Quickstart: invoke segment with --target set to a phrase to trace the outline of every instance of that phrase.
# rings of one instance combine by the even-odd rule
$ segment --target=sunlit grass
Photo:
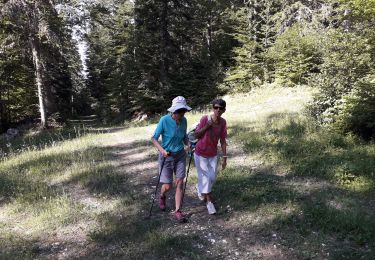
[[[56,234],[59,230],[72,228],[85,222],[94,223],[100,222],[102,214],[116,211],[121,208],[121,214],[129,216],[139,211],[139,207],[143,206],[143,198],[139,200],[142,204],[136,203],[140,197],[131,186],[129,178],[124,169],[120,170],[115,166],[134,162],[120,161],[115,155],[123,156],[117,151],[123,151],[128,156],[136,158],[140,156],[146,156],[147,161],[157,153],[151,148],[150,136],[145,134],[151,126],[143,126],[134,128],[119,127],[110,129],[104,128],[77,130],[77,134],[73,136],[60,136],[54,140],[55,134],[48,132],[48,138],[42,135],[33,138],[29,146],[22,144],[19,138],[7,143],[8,153],[2,154],[0,168],[0,241],[0,258],[11,255],[16,256],[32,257],[40,251],[39,246],[35,247],[35,241]],[[86,228],[83,232],[89,233],[98,226],[94,225]],[[121,141],[129,142],[130,146],[122,147]],[[24,248],[23,251],[15,253],[18,248]],[[42,145],[38,144],[38,137]]]
[[[78,222],[84,220],[84,206],[67,195],[63,195],[58,197],[49,199],[39,203],[36,207],[36,205],[24,208],[20,213],[28,212],[29,216],[23,219],[23,227],[34,233],[39,235],[43,232],[57,229],[57,228]],[[19,207],[16,212],[20,211]]]
[[[84,209],[84,205],[72,197],[70,188],[75,186],[86,187],[96,193],[112,193],[117,184],[112,183],[113,173],[113,166],[105,167],[108,171],[104,173],[100,170],[104,166],[98,166],[98,162],[105,161],[108,157],[101,147],[110,141],[105,135],[98,139],[98,135],[89,134],[75,139],[49,143],[45,148],[37,148],[25,149],[2,158],[0,165],[0,223],[6,223],[5,227],[0,225],[1,237],[12,236],[17,225],[22,227],[18,233],[17,237],[24,238],[26,243],[43,234],[47,234],[61,227],[79,222],[90,216]],[[1,249],[9,248],[9,244],[0,243]]]
[[[213,191],[220,195],[218,199],[223,206],[228,205],[237,213],[234,220],[229,209],[226,215],[244,228],[250,225],[257,229],[277,230],[285,239],[285,246],[299,249],[301,258],[322,256],[321,244],[325,244],[329,240],[333,241],[326,250],[334,253],[335,258],[349,255],[355,257],[372,255],[362,247],[375,244],[374,213],[371,200],[375,193],[375,147],[373,143],[365,143],[353,136],[343,136],[317,124],[304,113],[303,106],[310,97],[310,91],[302,89],[269,89],[262,92],[256,92],[250,97],[239,97],[231,108],[230,103],[226,114],[231,123],[229,127],[229,140],[238,145],[252,158],[261,162],[261,167],[238,167],[230,164],[224,175],[220,175]],[[353,243],[350,250],[344,246],[336,248],[344,238]],[[310,236],[315,238],[307,245],[301,242],[300,237]],[[299,93],[291,96],[290,100],[286,99],[289,91]],[[264,222],[257,221],[259,216],[264,217]],[[281,99],[276,98],[280,92]],[[238,210],[244,213],[238,215]]]
[[[353,136],[343,136],[321,127],[304,114],[304,106],[311,97],[312,90],[304,87],[286,88],[269,86],[244,95],[226,96],[227,110],[223,116],[228,121],[228,168],[220,172],[213,190],[219,212],[217,219],[227,224],[228,228],[235,228],[257,234],[260,240],[269,239],[276,246],[286,251],[291,250],[301,259],[318,258],[366,257],[371,255],[375,240],[373,199],[374,191],[375,147],[373,143],[365,143]],[[146,220],[140,217],[149,209],[149,190],[144,189],[149,178],[142,180],[137,178],[151,173],[139,166],[156,163],[157,153],[150,140],[158,119],[149,121],[130,123],[115,128],[101,127],[69,130],[64,133],[50,133],[18,139],[0,144],[3,152],[0,163],[0,252],[0,258],[39,258],[39,249],[35,247],[36,242],[67,228],[86,222],[91,224],[83,232],[87,239],[101,245],[103,250],[87,257],[96,258],[136,258],[142,255],[146,258],[172,258],[205,259],[205,252],[195,246],[206,243],[199,235],[181,227],[172,226],[167,216]],[[187,113],[188,128],[211,110]],[[197,180],[195,168],[191,166],[188,185],[195,185]],[[137,170],[127,172],[132,167]]]

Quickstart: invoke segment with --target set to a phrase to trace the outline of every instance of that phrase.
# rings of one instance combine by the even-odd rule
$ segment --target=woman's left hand
[[[226,168],[227,162],[226,158],[223,158],[222,165],[222,170],[224,170]]]

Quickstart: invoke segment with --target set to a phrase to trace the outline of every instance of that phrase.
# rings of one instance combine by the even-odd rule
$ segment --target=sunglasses
[[[213,109],[217,110],[221,110],[221,111],[225,110],[225,107],[215,106],[213,106]]]

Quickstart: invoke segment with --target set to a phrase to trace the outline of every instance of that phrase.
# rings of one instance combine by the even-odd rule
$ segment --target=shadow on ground
[[[268,258],[252,249],[256,245],[278,253],[267,257],[290,259],[330,258],[337,259],[369,258],[374,255],[375,233],[373,183],[369,182],[367,188],[350,189],[350,185],[372,176],[374,167],[373,150],[353,147],[350,140],[329,134],[322,134],[305,122],[294,119],[292,115],[274,114],[267,119],[264,125],[231,125],[231,136],[249,154],[260,154],[265,163],[256,167],[232,165],[220,175],[214,187],[219,211],[216,216],[208,216],[200,203],[194,196],[194,189],[189,185],[184,208],[194,214],[188,224],[181,224],[174,222],[170,213],[157,211],[157,204],[151,217],[146,219],[157,180],[157,156],[148,140],[129,142],[106,147],[95,147],[95,151],[88,151],[83,160],[92,167],[81,171],[58,185],[48,185],[40,179],[33,182],[26,173],[24,180],[12,180],[10,175],[1,175],[0,196],[9,201],[18,196],[25,196],[24,189],[32,190],[42,185],[38,194],[32,201],[36,206],[47,194],[59,194],[64,187],[81,187],[92,197],[117,202],[113,208],[96,214],[94,218],[95,223],[86,234],[89,245],[81,247],[78,258],[170,259],[229,259]],[[21,241],[0,249],[3,253],[0,257],[15,254],[37,258],[42,256],[53,257],[64,251],[64,246],[58,252],[35,250],[35,243],[42,241]],[[42,176],[48,176],[46,171],[55,165],[47,164],[69,155],[57,154],[52,157],[30,161],[19,167],[20,171],[45,164]],[[48,174],[58,175],[65,169],[60,165]],[[91,165],[92,154],[98,155],[97,161]],[[234,151],[232,157],[241,156],[241,151]],[[213,239],[214,234],[227,243]],[[169,200],[169,206],[173,206],[173,195]]]
[[[271,243],[302,258],[332,258],[349,259],[374,256],[375,246],[375,216],[373,195],[375,186],[372,177],[375,169],[374,150],[364,144],[354,145],[351,139],[322,131],[317,127],[286,114],[272,114],[263,125],[234,125],[231,129],[232,138],[241,143],[248,154],[257,154],[266,164],[262,167],[231,167],[220,177],[215,185],[215,193],[220,194],[219,201],[221,205],[230,205],[230,210],[226,209],[227,218],[231,218],[233,212],[245,215],[239,229],[251,230]]]
[[[13,166],[12,172],[0,176],[0,194],[2,206],[16,200],[22,205],[34,205],[38,207],[45,202],[46,198],[52,199],[62,196],[68,196],[77,199],[82,192],[86,198],[95,202],[97,207],[97,201],[117,201],[115,207],[96,214],[93,220],[97,223],[87,230],[86,235],[90,243],[79,250],[78,258],[116,257],[132,259],[136,258],[165,259],[181,257],[196,258],[205,253],[194,245],[201,239],[196,235],[183,233],[179,234],[173,231],[176,224],[169,213],[158,212],[156,204],[151,218],[145,220],[151,203],[150,196],[156,183],[157,166],[150,169],[149,165],[156,165],[156,155],[150,154],[151,142],[141,140],[111,146],[90,148],[71,153],[57,153],[43,156],[23,162]],[[61,256],[66,253],[65,249],[71,245],[72,241],[62,241],[59,246],[49,245],[43,238],[32,240],[22,238],[21,234],[13,236],[8,234],[4,239],[8,239],[9,243],[0,243],[0,258],[13,255],[32,258]],[[63,181],[55,184],[51,184],[45,179],[59,177],[65,173],[68,167],[76,163],[78,158],[81,168]],[[27,210],[20,207],[20,211]]]

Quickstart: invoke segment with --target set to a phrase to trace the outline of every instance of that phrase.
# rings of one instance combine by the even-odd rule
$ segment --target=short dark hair
[[[226,108],[226,102],[222,99],[215,99],[211,102],[212,106],[218,105],[224,108]]]
[[[183,113],[187,112],[187,109],[183,108],[181,108],[179,109],[174,111],[173,113]]]

